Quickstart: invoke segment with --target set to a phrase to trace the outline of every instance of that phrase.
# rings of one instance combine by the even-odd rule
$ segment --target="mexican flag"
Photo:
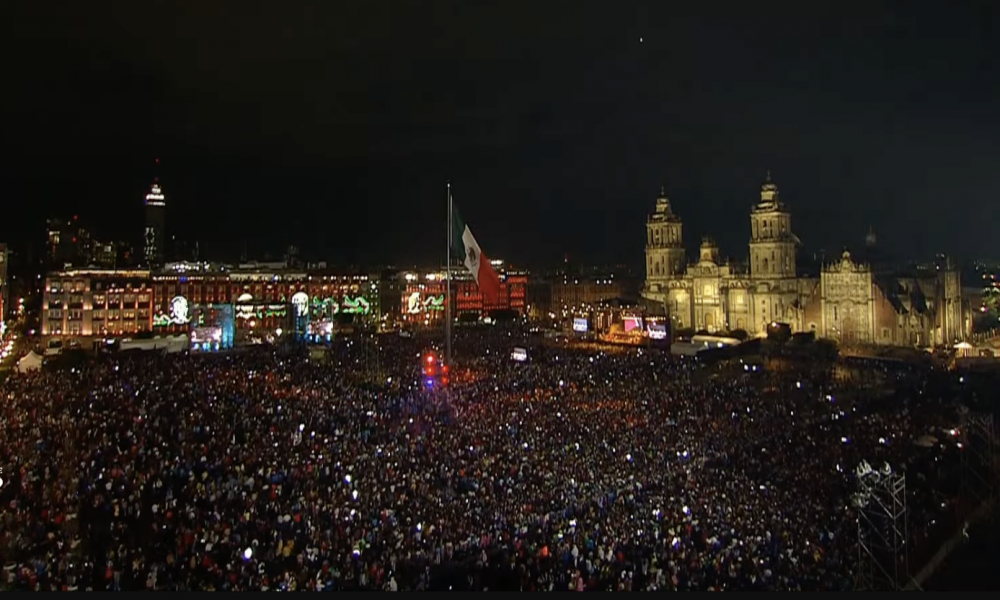
[[[464,265],[476,280],[478,287],[484,298],[485,303],[494,304],[498,303],[500,292],[500,283],[498,275],[491,265],[489,260],[482,252],[470,229],[461,218],[457,210],[452,206],[452,233],[451,237],[452,251],[463,257]]]

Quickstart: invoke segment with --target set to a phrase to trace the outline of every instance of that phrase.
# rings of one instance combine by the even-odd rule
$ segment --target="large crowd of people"
[[[884,462],[907,475],[911,559],[952,526],[957,449],[946,433],[956,422],[950,397],[928,387],[926,372],[866,365],[882,374],[884,394],[866,386],[863,394],[815,369],[751,367],[737,362],[711,366],[645,349],[533,348],[529,362],[511,361],[511,346],[528,345],[518,331],[459,331],[450,383],[428,390],[417,372],[426,341],[387,336],[377,341],[338,340],[323,359],[303,352],[265,348],[206,355],[125,354],[10,377],[0,389],[0,563],[0,589],[27,590],[851,590],[858,561],[854,470],[863,459],[879,468]],[[926,449],[913,443],[929,434],[941,441]]]

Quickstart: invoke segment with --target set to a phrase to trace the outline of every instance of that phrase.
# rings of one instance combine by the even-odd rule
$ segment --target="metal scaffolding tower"
[[[385,376],[382,366],[382,360],[380,343],[377,333],[365,332],[357,337],[358,343],[362,344],[364,366],[362,365],[369,384],[374,385],[379,385],[385,382]]]
[[[865,460],[855,470],[858,491],[852,497],[858,514],[858,563],[856,575],[856,589],[860,591],[901,591],[910,580],[908,561],[906,491],[905,475],[895,473],[887,463],[877,471]]]
[[[996,435],[993,416],[989,414],[975,414],[965,411],[962,415],[960,430],[962,449],[962,495],[977,506],[984,503],[992,504],[996,494],[998,469]]]
[[[995,515],[1000,485],[1000,464],[995,423],[992,414],[974,414],[967,410],[961,413],[961,425],[958,433],[961,440],[961,490],[962,518],[967,519],[972,512],[985,509],[985,518],[991,522]]]

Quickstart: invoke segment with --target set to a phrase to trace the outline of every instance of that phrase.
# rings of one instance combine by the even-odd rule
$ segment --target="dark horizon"
[[[80,4],[15,2],[8,23],[9,90],[2,100],[6,123],[5,206],[17,208],[0,222],[0,243],[41,245],[45,218],[78,215],[101,237],[137,241],[142,229],[142,201],[161,158],[169,234],[200,243],[203,256],[225,254],[278,255],[293,244],[308,258],[339,263],[431,264],[444,258],[445,181],[451,180],[457,205],[487,254],[533,268],[560,263],[566,253],[579,263],[642,265],[644,224],[662,184],[685,225],[685,243],[692,257],[703,234],[718,240],[723,256],[744,259],[749,235],[749,211],[770,168],[807,254],[861,249],[870,226],[893,256],[929,258],[940,251],[965,261],[993,253],[994,199],[999,197],[1000,81],[997,5],[973,1],[957,7],[829,2],[677,8],[645,2],[614,8],[591,2],[490,6],[403,1],[352,8],[285,3],[265,10],[175,2]]]

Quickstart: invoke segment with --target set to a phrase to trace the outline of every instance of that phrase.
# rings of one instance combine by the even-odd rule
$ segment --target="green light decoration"
[[[343,312],[349,314],[364,314],[366,315],[370,313],[370,302],[362,296],[358,296],[353,300],[348,296],[345,295],[343,299]]]
[[[154,327],[166,327],[172,324],[171,318],[167,315],[163,314],[159,314],[155,316],[154,315],[153,324]]]
[[[348,314],[354,314],[369,315],[371,312],[371,303],[367,298],[361,295],[354,297],[345,294],[342,298],[332,297],[322,298],[315,296],[311,298],[312,309],[312,313],[318,317],[319,315],[334,316],[341,313]]]
[[[279,307],[275,306],[269,306],[262,310],[258,309],[257,313],[258,317],[264,318],[265,317],[285,317],[287,314],[287,309],[283,306]]]
[[[424,309],[428,311],[440,311],[444,310],[445,298],[444,294],[437,296],[427,296],[424,301]]]

